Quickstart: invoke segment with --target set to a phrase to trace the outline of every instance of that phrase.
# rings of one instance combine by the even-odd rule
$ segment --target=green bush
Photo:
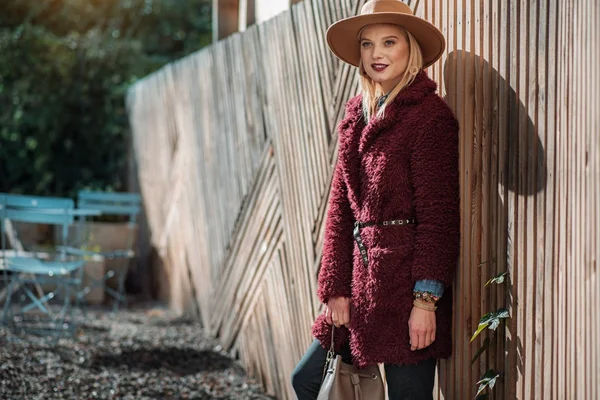
[[[60,1],[14,0],[0,6],[0,191],[41,195],[72,196],[80,189],[124,190],[129,140],[128,123],[123,96],[130,84],[168,63],[210,43],[210,2],[203,0],[172,1],[132,0],[64,0]]]

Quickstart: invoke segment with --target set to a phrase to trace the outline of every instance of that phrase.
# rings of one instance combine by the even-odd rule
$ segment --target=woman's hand
[[[338,328],[343,325],[347,325],[350,321],[350,299],[346,297],[337,297],[329,299],[329,300],[325,310],[326,320],[328,324],[334,324]]]
[[[417,350],[425,348],[431,344],[435,340],[436,326],[436,318],[435,311],[428,311],[417,307],[413,307],[411,313],[408,324],[409,324],[409,330],[411,350]]]

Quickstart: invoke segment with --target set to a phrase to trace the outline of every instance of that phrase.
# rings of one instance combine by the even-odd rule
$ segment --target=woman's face
[[[365,27],[362,31],[360,37],[361,60],[365,70],[368,75],[373,81],[381,84],[384,93],[388,93],[396,84],[400,82],[408,64],[409,54],[409,44],[405,34],[402,28],[396,25],[390,24],[373,24]]]

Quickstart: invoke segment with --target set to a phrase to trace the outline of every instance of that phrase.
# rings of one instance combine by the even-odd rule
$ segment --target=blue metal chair
[[[100,256],[108,260],[120,259],[128,263],[135,255],[133,248],[135,240],[134,234],[137,222],[141,209],[141,196],[136,193],[121,193],[81,191],[78,194],[77,209],[83,213],[87,210],[101,212],[103,216],[119,216],[125,218],[128,223],[128,234],[126,240],[121,249],[106,251],[97,251],[85,250],[81,248],[88,239],[86,235],[81,233],[86,230],[82,227],[87,218],[86,216],[78,217],[80,247],[71,247],[66,249],[69,254],[86,257],[95,257]],[[95,287],[102,287],[105,293],[109,295],[114,299],[113,310],[118,311],[120,304],[126,304],[125,287],[126,269],[107,269],[104,275],[99,279],[91,279],[91,283],[79,293],[80,300]],[[117,279],[117,291],[107,286],[107,281],[115,275]]]
[[[70,199],[4,194],[0,194],[0,232],[2,232],[2,264],[5,278],[10,275],[1,321],[13,328],[33,333],[49,334],[57,338],[66,333],[73,335],[75,328],[75,321],[73,317],[71,304],[72,295],[77,292],[81,283],[82,268],[85,262],[81,259],[69,258],[64,250],[56,254],[54,258],[42,259],[25,252],[19,246],[8,249],[5,228],[8,222],[55,225],[61,227],[60,236],[60,244],[64,245],[68,244],[69,227],[74,221],[74,202]],[[54,289],[48,293],[36,296],[30,286],[35,285],[39,286],[50,283]],[[48,303],[58,295],[63,295],[62,306],[58,314],[54,313]],[[29,300],[29,304],[13,304],[13,296],[22,291],[24,299]],[[39,310],[46,319],[27,320],[28,313],[33,310]],[[67,313],[70,318],[66,320]]]
[[[0,193],[0,215],[6,212],[6,208],[1,206],[6,206],[7,200],[11,206],[33,208],[40,210],[45,209],[55,209],[74,208],[74,203],[72,199],[60,197],[47,197],[20,195],[4,193]],[[5,255],[19,253],[23,256],[32,256],[32,254],[27,253],[18,243],[18,237],[11,238],[17,241],[17,243],[13,243],[13,251],[7,250],[7,227],[12,227],[11,221],[7,221],[0,231],[1,241],[2,257],[0,257],[0,265],[3,265]],[[68,232],[63,228],[61,239],[66,243]],[[3,279],[6,279],[5,269],[3,269]],[[0,222],[4,223],[5,216]],[[9,232],[15,234],[18,232]]]

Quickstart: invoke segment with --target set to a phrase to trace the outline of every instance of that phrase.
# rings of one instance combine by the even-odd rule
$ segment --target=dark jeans
[[[389,398],[391,400],[433,400],[433,391],[436,362],[433,358],[414,365],[402,365],[386,364],[385,369]],[[319,340],[314,340],[303,357],[292,372],[292,384],[299,400],[316,400],[322,380],[327,351],[320,344]],[[339,353],[345,363],[351,363],[350,347],[346,345]]]

